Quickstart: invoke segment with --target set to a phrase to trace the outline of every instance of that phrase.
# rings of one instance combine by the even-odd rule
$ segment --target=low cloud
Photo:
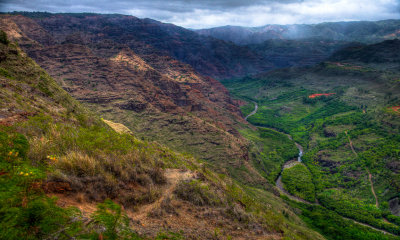
[[[123,0],[110,1],[100,0],[73,0],[69,1],[61,0],[46,1],[42,0],[0,0],[0,11],[38,11],[61,12],[86,12],[109,13],[117,13],[133,15],[142,18],[151,18],[189,28],[205,28],[226,25],[251,26],[260,26],[268,24],[281,24],[314,23],[333,21],[400,19],[400,0],[363,0],[359,1],[351,0],[271,0],[170,0],[137,0],[133,1]]]

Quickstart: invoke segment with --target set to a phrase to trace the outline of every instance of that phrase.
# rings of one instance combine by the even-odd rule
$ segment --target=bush
[[[129,228],[129,219],[127,215],[122,212],[121,206],[108,199],[102,203],[98,204],[96,212],[92,216],[95,225],[103,227],[100,235],[104,237],[104,239],[116,240],[117,239],[128,239],[132,240],[137,239],[142,239],[138,235]]]
[[[0,75],[10,79],[14,79],[12,75],[5,69],[0,67]]]
[[[194,204],[195,205],[201,206],[208,205],[218,205],[220,202],[214,193],[213,194],[207,185],[202,185],[200,181],[194,180],[191,181],[183,181],[179,182],[174,192],[177,196],[179,198],[183,200],[188,201]]]
[[[64,209],[57,206],[54,199],[51,199],[42,194],[37,187],[38,183],[45,177],[45,166],[34,167],[26,156],[29,146],[27,139],[22,134],[7,134],[0,131],[0,231],[0,239],[42,239],[56,231],[61,227],[68,223],[74,214],[72,210]]]
[[[0,42],[7,45],[9,44],[9,39],[8,41],[7,34],[2,30],[0,30]]]

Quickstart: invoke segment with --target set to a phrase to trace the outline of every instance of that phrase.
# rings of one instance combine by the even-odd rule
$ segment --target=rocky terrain
[[[249,36],[246,31],[274,36],[269,40],[244,46],[207,36],[169,24],[124,15],[26,13],[0,14],[0,194],[0,239],[103,239],[325,239],[397,239],[400,233],[398,194],[400,187],[399,163],[399,40],[389,40],[369,45],[365,43],[397,37],[397,21],[330,23],[311,25],[267,26],[263,28],[220,28]],[[349,43],[356,40],[364,43]]]
[[[144,48],[131,39],[123,41],[128,36],[111,34],[112,30],[107,28],[97,29],[104,21],[122,21],[133,22],[142,21],[132,17],[92,16],[79,17],[59,15],[42,19],[32,19],[22,16],[1,16],[1,26],[9,35],[12,40],[17,41],[23,49],[56,79],[59,84],[73,96],[84,103],[105,118],[124,123],[140,138],[159,141],[175,149],[189,153],[199,158],[220,164],[233,163],[239,167],[247,158],[247,142],[236,130],[237,126],[245,123],[238,108],[238,103],[231,99],[225,87],[214,79],[200,75],[190,66],[168,56],[150,46]],[[88,23],[98,24],[93,26]]]
[[[136,133],[120,123],[101,118],[84,107],[64,90],[14,42],[8,40],[4,32],[0,31],[0,211],[0,239],[136,239],[280,239],[284,238],[301,239],[324,239],[320,234],[308,228],[302,220],[277,196],[263,188],[255,188],[244,185],[224,174],[217,173],[209,166],[190,156],[176,152],[154,141],[144,141],[135,137]],[[164,109],[155,104],[149,106],[159,113],[171,114],[178,108]],[[117,59],[126,59],[125,55],[118,55]]]
[[[182,62],[191,65],[197,72],[212,77],[223,78],[270,70],[274,65],[256,52],[244,47],[210,37],[202,36],[190,30],[170,24],[163,23],[149,19],[141,19],[131,16],[122,15],[80,14],[57,14],[35,13],[16,13],[16,16],[23,14],[31,20],[32,24],[36,24],[41,27],[45,34],[34,33],[31,27],[26,27],[29,37],[36,38],[42,44],[61,43],[65,41],[72,41],[86,45],[99,46],[109,43],[126,46],[132,49],[145,60],[155,54],[159,56],[170,56]],[[20,24],[27,21],[19,17]],[[45,36],[52,35],[51,39]]]

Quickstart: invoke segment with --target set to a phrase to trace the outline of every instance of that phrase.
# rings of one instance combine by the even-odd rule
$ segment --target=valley
[[[288,169],[300,164],[302,163],[301,157],[303,154],[303,147],[299,144],[295,142],[295,144],[298,149],[299,153],[297,159],[297,161],[293,160],[288,161],[284,163],[283,167],[281,172],[276,180],[275,185],[281,194],[284,195],[293,201],[300,202],[306,204],[313,205],[317,205],[321,206],[316,198],[316,202],[310,202],[302,198],[291,193],[286,190],[287,188],[282,181],[282,172],[286,169]],[[357,221],[353,219],[343,216],[341,216],[342,218],[353,221],[355,223],[375,230],[389,235],[396,236],[392,233],[386,231],[375,227],[371,225]],[[371,190],[376,200],[376,207],[379,208],[378,200],[375,193],[373,186],[372,179],[371,181],[372,175],[368,172],[368,178],[371,184]],[[247,115],[245,119],[257,113],[258,105],[255,101],[254,104],[254,110],[248,115]],[[358,156],[358,155],[355,151],[353,146],[351,140],[349,139],[350,146],[354,154]],[[287,134],[288,138],[292,140],[291,136]],[[347,131],[345,131],[346,137],[347,135]],[[300,181],[297,178],[296,181]]]
[[[293,136],[293,139],[304,147],[303,163],[284,169],[283,173],[287,172],[287,181],[277,182],[280,188],[284,187],[290,194],[312,202],[318,201],[320,205],[341,215],[397,235],[398,224],[393,220],[397,218],[389,212],[388,201],[397,195],[396,170],[390,166],[399,159],[398,153],[399,139],[398,141],[399,121],[398,114],[389,109],[399,101],[399,85],[391,79],[397,79],[399,73],[394,66],[398,63],[397,51],[389,60],[364,63],[354,60],[351,47],[347,50],[342,50],[331,58],[339,59],[345,63],[333,65],[330,61],[310,68],[278,70],[248,78],[224,81],[224,83],[238,98],[251,100],[258,103],[258,112],[246,119],[257,126],[273,128]],[[373,54],[370,48],[382,48],[383,51],[375,51],[379,54],[392,47],[399,48],[399,41],[395,40],[365,47],[365,51],[361,48],[357,48],[357,54]],[[280,175],[274,173],[278,180],[285,178]],[[253,159],[256,163],[261,160]],[[267,165],[268,158],[264,158]],[[248,109],[244,105],[243,110]]]
[[[328,23],[311,25],[273,25],[258,29],[229,27],[194,31],[153,20],[118,14],[16,12],[0,16],[0,239],[327,239],[400,239],[400,233],[400,136],[400,40],[396,39],[400,23],[396,20],[369,22]],[[295,30],[305,34],[294,37]]]

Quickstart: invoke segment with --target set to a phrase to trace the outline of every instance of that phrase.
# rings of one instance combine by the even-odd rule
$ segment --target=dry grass
[[[143,142],[130,135],[118,133],[106,126],[97,125],[83,128],[73,124],[65,123],[60,124],[41,116],[37,116],[18,126],[19,131],[29,136],[30,148],[28,155],[36,165],[44,164],[49,166],[51,170],[48,176],[48,181],[66,182],[70,184],[73,192],[85,194],[80,198],[98,201],[110,198],[120,202],[125,206],[134,208],[138,205],[155,201],[160,195],[160,186],[166,183],[164,172],[165,167],[179,166],[185,169],[193,159],[183,157],[157,144]]]
[[[193,203],[194,205],[201,206],[209,205],[212,206],[221,205],[221,200],[217,196],[213,189],[211,189],[207,184],[203,184],[199,181],[195,180],[189,181],[180,181],[177,186],[174,192],[178,198]]]
[[[95,176],[99,173],[101,168],[99,162],[95,158],[91,157],[84,153],[80,152],[72,151],[61,157],[55,160],[54,167],[62,171],[67,174],[72,175],[79,177],[88,176]]]

